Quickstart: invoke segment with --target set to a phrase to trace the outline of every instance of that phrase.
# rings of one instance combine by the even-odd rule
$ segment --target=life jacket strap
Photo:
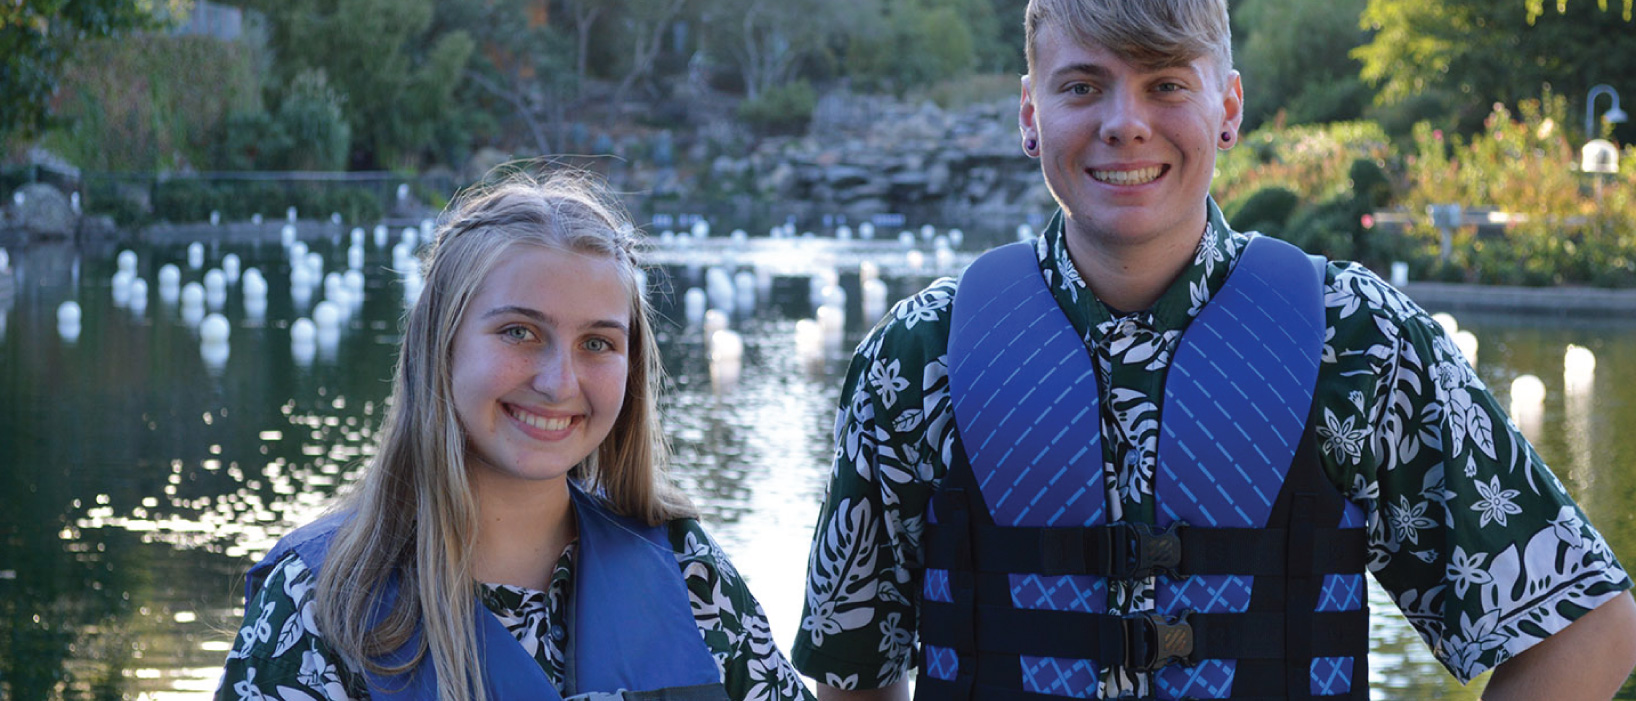
[[[957,539],[949,538],[949,527],[942,524],[927,524],[925,566],[953,570],[961,568],[959,557],[968,557],[975,571],[1048,575],[1094,575],[1117,579],[1140,579],[1162,574],[1179,579],[1194,575],[1230,574],[1256,576],[1280,576],[1291,571],[1286,556],[1291,535],[1288,529],[1211,528],[1188,526],[1182,521],[1162,530],[1143,523],[1119,522],[1103,526],[1077,527],[1017,527],[976,525],[970,547],[956,554]],[[1306,574],[1357,574],[1366,570],[1366,533],[1358,528],[1309,528],[1315,551]]]
[[[1297,625],[1287,626],[1289,615],[1282,611],[1227,613],[1187,613],[1172,617],[1150,614],[1129,615],[1013,608],[1005,605],[978,604],[974,613],[975,648],[981,654],[1006,653],[1040,657],[1096,660],[1102,663],[1151,671],[1173,664],[1191,665],[1202,659],[1283,660],[1290,651],[1291,631],[1303,631],[1302,666],[1313,658],[1354,656],[1367,653],[1367,611],[1303,612]],[[921,603],[920,633],[925,644],[949,647],[960,612],[955,604],[926,600]]]

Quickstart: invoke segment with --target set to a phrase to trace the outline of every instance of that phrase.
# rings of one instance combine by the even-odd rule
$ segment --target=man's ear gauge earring
[[[1225,131],[1221,133],[1221,139],[1223,143],[1227,143],[1231,141],[1231,133],[1226,131]]]
[[[1029,138],[1025,140],[1024,146],[1026,151],[1031,152],[1035,151],[1037,148],[1037,140],[1033,138]]]

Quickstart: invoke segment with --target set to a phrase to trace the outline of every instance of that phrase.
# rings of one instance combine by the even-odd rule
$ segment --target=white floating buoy
[[[76,342],[81,332],[81,323],[82,313],[79,305],[73,301],[66,301],[61,304],[57,311],[58,330],[60,338],[65,342],[71,344]]]
[[[419,231],[414,227],[407,227],[402,231],[401,240],[408,248],[412,252],[418,246],[419,238]]]
[[[310,289],[314,282],[311,273],[304,263],[293,266],[290,272],[290,284],[292,291],[299,289],[310,292]]]
[[[203,285],[198,282],[189,282],[181,289],[181,302],[184,307],[195,307],[202,308],[204,304],[206,294]]]
[[[338,330],[342,316],[340,308],[332,301],[326,300],[316,303],[313,313],[313,321],[319,330]]]
[[[127,249],[120,252],[117,256],[117,266],[119,271],[135,274],[138,263],[138,257],[135,252]]]
[[[228,282],[236,284],[240,282],[242,262],[239,256],[234,253],[229,253],[222,257],[221,266],[221,270],[225,275]]]
[[[851,240],[853,237],[853,232],[851,228],[845,225],[840,225],[835,231],[835,236],[837,240]]]
[[[71,300],[60,303],[57,313],[57,319],[59,326],[70,325],[79,325],[82,320],[82,311],[80,305],[76,302]]]
[[[201,359],[207,371],[214,375],[219,374],[225,367],[230,355],[230,345],[225,343],[201,343],[200,349]],[[210,321],[207,317],[206,322]]]
[[[707,221],[701,219],[694,222],[691,228],[691,232],[694,237],[698,239],[708,238],[711,227]]]
[[[1407,262],[1397,261],[1390,264],[1390,284],[1396,287],[1400,288],[1404,286],[1408,283],[1408,277],[1409,267]]]
[[[299,241],[292,241],[288,247],[290,259],[293,265],[303,262],[308,254],[309,248],[306,243]]]
[[[297,243],[297,232],[296,227],[292,224],[286,224],[281,229],[281,244],[288,249]]]
[[[1453,340],[1457,348],[1459,348],[1469,364],[1475,367],[1478,361],[1478,339],[1474,334],[1466,330],[1459,330],[1453,333]]]
[[[844,313],[841,309],[831,305],[822,305],[816,311],[816,318],[821,334],[823,348],[826,355],[834,355],[840,351],[844,336],[845,320]]]
[[[132,279],[129,288],[128,306],[134,315],[139,317],[143,315],[148,304],[149,288],[148,283],[140,277]]]
[[[212,311],[220,311],[225,304],[227,295],[226,288],[226,276],[220,269],[211,269],[204,274],[203,283],[206,296],[206,303]]]
[[[735,294],[735,306],[740,314],[749,314],[755,310],[757,298],[757,283],[755,274],[745,270],[734,274],[733,287]]]
[[[400,183],[396,190],[396,199],[401,202],[409,198],[410,189],[407,183]]]
[[[349,270],[343,274],[344,288],[348,291],[355,306],[361,305],[363,298],[365,287],[365,279],[363,274],[357,270]]]
[[[684,294],[684,303],[685,315],[689,325],[696,325],[702,323],[707,305],[707,295],[704,290],[694,287],[687,290]]]
[[[1536,376],[1525,374],[1516,378],[1511,384],[1510,411],[1512,418],[1525,435],[1532,440],[1539,438],[1543,414],[1543,402],[1546,395],[1546,389],[1542,381]]]
[[[212,226],[220,226],[221,215],[220,212],[216,210],[212,210],[209,217],[209,221]]]
[[[730,330],[719,330],[710,335],[710,360],[709,367],[713,389],[719,393],[731,392],[736,386],[741,374],[743,350],[743,343],[739,334]]]
[[[350,247],[362,247],[364,242],[365,232],[362,227],[354,227],[350,232]]]
[[[246,297],[256,297],[265,298],[268,290],[267,284],[265,279],[257,268],[252,267],[243,272],[241,285],[243,293]]]
[[[748,236],[747,232],[743,229],[734,229],[730,234],[730,240],[736,243],[742,243],[747,242]]]
[[[251,223],[254,225],[261,225],[264,220],[262,214],[258,213],[254,213],[251,217]]]
[[[389,228],[383,224],[377,224],[373,230],[374,244],[376,248],[383,248],[388,241],[389,235]]]
[[[9,255],[5,248],[0,248],[0,272],[6,272],[9,268]]]
[[[883,317],[887,310],[887,285],[879,279],[868,279],[862,283],[862,312],[865,320],[871,323]]]
[[[1569,344],[1564,355],[1564,369],[1565,393],[1570,396],[1582,396],[1590,393],[1593,387],[1596,367],[1596,356],[1590,349],[1573,344]]]
[[[342,216],[337,212],[333,212],[330,216],[330,221],[332,225],[340,226],[343,222]]]
[[[1018,225],[1015,232],[1016,239],[1019,241],[1026,241],[1034,238],[1035,233],[1031,225],[1024,223]]]
[[[135,278],[134,273],[126,270],[120,270],[113,275],[112,282],[112,297],[116,307],[124,307],[128,304],[130,296],[130,284]]]
[[[915,235],[911,232],[906,230],[899,232],[898,239],[900,245],[905,248],[909,248],[915,246]]]
[[[936,228],[930,224],[924,224],[920,230],[920,235],[922,240],[929,241],[935,237],[936,233]]]
[[[947,238],[953,248],[960,248],[963,244],[964,235],[962,230],[958,228],[952,228],[947,233]]]
[[[823,359],[823,340],[822,331],[817,321],[813,319],[802,319],[796,322],[795,332],[796,357],[809,362]]]
[[[1446,334],[1452,335],[1459,331],[1459,326],[1457,320],[1452,315],[1445,312],[1432,313],[1432,319],[1444,328]]]
[[[297,221],[297,208],[294,206],[288,206],[286,212],[286,217],[288,222],[293,223]]]
[[[225,344],[230,338],[230,325],[227,319],[221,313],[211,313],[202,320],[200,327],[200,341],[205,344]]]
[[[196,270],[203,267],[205,250],[201,242],[192,242],[187,249],[187,261],[190,268]]]
[[[268,304],[265,296],[253,297],[247,295],[244,299],[244,306],[247,319],[256,322],[260,322],[264,320],[267,312]]]
[[[871,222],[865,221],[859,225],[858,230],[859,238],[865,240],[871,240],[875,237],[876,231],[875,225]]]
[[[702,324],[702,336],[707,342],[713,340],[716,333],[726,329],[728,325],[728,317],[724,311],[717,309],[710,309],[705,312]]]
[[[311,320],[303,317],[294,321],[291,326],[291,335],[292,343],[299,344],[311,344],[315,342],[316,334],[316,326]]]
[[[708,305],[711,309],[728,310],[733,309],[735,294],[733,282],[727,271],[718,267],[712,267],[706,271],[706,290],[708,298]]]
[[[906,257],[906,263],[909,269],[919,271],[925,269],[925,256],[923,252],[918,250],[912,250],[907,252]]]

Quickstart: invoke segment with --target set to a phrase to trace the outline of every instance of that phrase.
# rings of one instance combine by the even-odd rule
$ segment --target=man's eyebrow
[[[483,313],[480,318],[485,319],[512,314],[525,317],[544,325],[555,327],[559,325],[557,319],[536,309],[515,305],[503,305],[491,309]],[[612,329],[628,335],[630,330],[627,323],[614,319],[599,319],[586,324],[587,328]]]
[[[1088,75],[1094,77],[1103,77],[1109,74],[1109,69],[1099,64],[1083,62],[1063,66],[1053,71],[1050,77],[1054,80],[1070,75]]]

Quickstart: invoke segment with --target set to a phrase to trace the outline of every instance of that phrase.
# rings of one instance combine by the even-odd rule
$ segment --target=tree
[[[415,164],[432,145],[438,124],[450,111],[450,98],[476,45],[465,31],[430,32],[433,10],[432,0],[249,0],[267,14],[276,69],[285,84],[303,71],[320,68],[328,76],[329,84],[345,97],[345,109],[353,139],[353,167],[391,167]]]
[[[1539,96],[1547,84],[1562,95],[1583,95],[1591,85],[1606,82],[1617,83],[1636,73],[1636,31],[1632,31],[1631,21],[1605,9],[1608,3],[1558,1],[1553,9],[1534,16],[1530,11],[1540,0],[1448,0],[1370,0],[1361,18],[1362,26],[1375,32],[1374,39],[1351,54],[1363,62],[1362,78],[1379,88],[1379,102],[1392,104],[1429,96],[1444,103],[1447,115],[1463,134],[1478,130],[1496,102],[1511,104]]]
[[[733,66],[741,78],[747,99],[754,100],[773,87],[786,84],[795,78],[803,64],[828,58],[834,45],[849,31],[855,21],[861,22],[875,0],[723,0],[712,5],[703,17],[707,46],[724,64]]]
[[[1242,74],[1246,93],[1245,130],[1252,130],[1282,110],[1287,124],[1320,123],[1358,119],[1372,99],[1372,92],[1358,77],[1362,65],[1343,51],[1366,43],[1370,35],[1358,27],[1358,18],[1368,0],[1333,0],[1329,3],[1306,0],[1242,0],[1235,19],[1243,27],[1242,40],[1235,63]]]
[[[153,0],[134,2],[130,0],[13,0],[0,3],[0,106],[0,145],[15,137],[31,138],[48,124],[50,113],[49,103],[56,90],[63,62],[78,42],[88,39],[116,36],[125,32],[155,25],[154,11],[171,5],[156,6]]]
[[[438,4],[438,24],[446,30],[458,30],[479,38],[481,43],[464,72],[462,82],[476,89],[461,95],[459,103],[480,111],[484,102],[499,101],[493,115],[513,119],[526,131],[530,149],[541,154],[556,152],[561,125],[579,104],[585,44],[569,36],[568,32],[535,16],[539,0],[446,0]],[[574,32],[582,39],[588,35],[590,22],[603,8],[598,4],[596,11],[577,16]],[[582,4],[596,5],[588,0]]]

